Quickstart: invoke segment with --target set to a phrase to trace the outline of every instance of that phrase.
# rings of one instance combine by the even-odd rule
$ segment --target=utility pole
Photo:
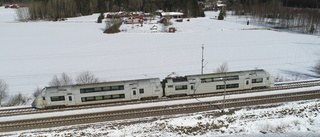
[[[204,57],[203,53],[204,55],[204,47],[202,43],[202,57],[201,70],[201,74],[203,74],[203,68],[204,68],[203,64],[204,60],[203,55]]]
[[[227,72],[225,72],[225,77],[223,78],[224,84],[224,93],[223,104],[223,108],[222,112],[224,113],[225,106],[225,102],[226,90],[226,84],[227,76]]]

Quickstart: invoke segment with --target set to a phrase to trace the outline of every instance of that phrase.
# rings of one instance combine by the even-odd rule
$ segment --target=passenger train
[[[113,102],[130,101],[134,100],[153,99],[163,97],[167,97],[187,95],[202,94],[227,91],[239,90],[270,87],[274,85],[274,80],[269,73],[261,69],[257,70],[252,70],[220,73],[216,73],[197,75],[191,75],[180,77],[168,77],[161,81],[159,78],[154,78],[130,80],[118,81],[88,84],[82,84],[54,87],[47,87],[42,90],[33,103],[33,107],[41,109],[48,108],[61,107],[76,106],[94,104]]]

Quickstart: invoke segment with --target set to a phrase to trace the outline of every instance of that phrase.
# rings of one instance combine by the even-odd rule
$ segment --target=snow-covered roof
[[[180,16],[185,15],[183,13],[179,12],[162,12],[161,15],[164,16]]]

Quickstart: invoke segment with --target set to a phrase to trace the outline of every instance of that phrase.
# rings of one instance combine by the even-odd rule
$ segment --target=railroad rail
[[[145,108],[130,109],[115,111],[109,111],[96,113],[61,116],[45,118],[22,120],[18,121],[0,122],[0,132],[4,132],[21,130],[50,127],[78,124],[98,122],[104,121],[119,120],[134,118],[137,118],[153,116],[170,115],[174,114],[189,113],[211,110],[221,110],[223,104],[223,100],[218,100],[214,101],[200,102],[195,103],[183,104],[168,106],[161,106]],[[240,107],[245,106],[262,104],[283,102],[303,100],[320,98],[320,90],[315,90],[311,91],[293,93],[289,93],[273,95],[258,96],[232,99],[227,99],[225,103],[225,108],[236,107]]]
[[[80,109],[97,108],[102,107],[117,106],[129,104],[137,104],[141,103],[158,102],[163,101],[178,100],[194,98],[200,98],[216,96],[220,96],[224,94],[225,93],[219,92],[215,93],[213,93],[196,95],[180,97],[172,98],[163,98],[151,100],[141,101],[135,101],[121,102],[113,103],[101,104],[84,106],[70,107],[65,108],[49,109],[43,110],[35,109],[31,107],[24,108],[8,109],[0,110],[0,118],[2,117],[18,115],[32,114],[39,113],[44,113],[61,111],[74,110]],[[300,88],[316,86],[320,86],[320,80],[310,80],[308,81],[302,81],[283,83],[275,83],[274,87],[262,89],[240,90],[242,91],[229,91],[228,90],[227,95],[240,94],[247,93],[260,92],[276,90],[292,89],[296,88]]]

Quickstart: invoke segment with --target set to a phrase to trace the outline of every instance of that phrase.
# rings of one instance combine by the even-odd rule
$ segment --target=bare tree
[[[59,79],[57,75],[54,75],[51,81],[49,82],[49,86],[61,86],[60,80]]]
[[[228,64],[225,62],[219,66],[215,71],[217,73],[223,73],[228,71]]]
[[[88,71],[85,71],[81,73],[77,76],[76,80],[77,84],[85,84],[94,83],[98,83],[99,81],[99,79],[94,76],[94,74]]]
[[[56,75],[55,74],[50,82],[49,81],[49,86],[62,86],[69,85],[73,84],[72,78],[65,73],[62,73],[60,78]]]
[[[33,96],[34,97],[36,98],[40,93],[41,95],[41,88],[37,87],[34,91]]]
[[[30,20],[30,15],[28,9],[29,8],[23,7],[22,8],[18,8],[16,11],[17,16],[19,21],[26,21]]]
[[[24,96],[20,93],[16,95],[15,95],[8,99],[10,100],[4,105],[6,106],[10,106],[25,105],[27,102],[28,98]]]
[[[1,100],[6,98],[7,96],[7,90],[8,86],[5,82],[4,80],[0,79],[0,107],[1,105]]]
[[[318,60],[314,67],[314,71],[320,76],[320,60]]]
[[[69,85],[73,84],[73,82],[72,77],[67,75],[66,73],[62,73],[61,76],[60,81],[62,85]]]

